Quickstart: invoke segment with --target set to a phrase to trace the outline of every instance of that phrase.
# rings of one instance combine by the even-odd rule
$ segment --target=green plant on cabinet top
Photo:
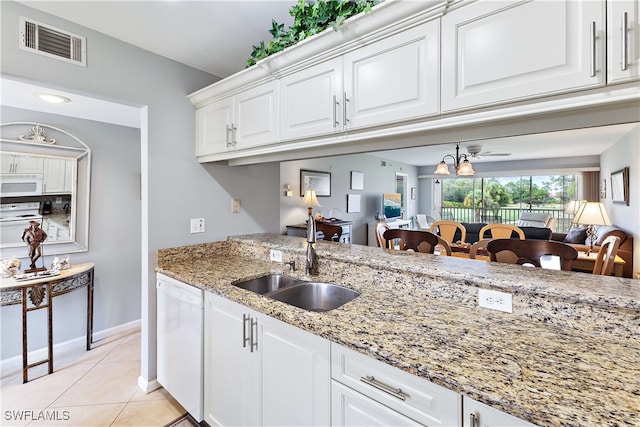
[[[337,31],[344,21],[348,18],[362,12],[368,13],[372,7],[382,2],[384,0],[320,0],[310,3],[305,0],[298,0],[297,4],[292,7],[289,12],[294,19],[294,25],[287,30],[284,29],[284,24],[279,24],[272,19],[272,27],[269,33],[273,36],[272,40],[267,42],[261,41],[258,46],[254,46],[250,57],[247,61],[247,67],[254,65],[260,60],[281,51],[298,42],[321,32],[330,27]]]

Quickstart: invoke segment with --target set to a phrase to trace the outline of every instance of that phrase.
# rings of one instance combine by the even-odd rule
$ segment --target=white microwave
[[[43,174],[0,174],[0,196],[3,197],[31,196],[38,196],[43,194]]]

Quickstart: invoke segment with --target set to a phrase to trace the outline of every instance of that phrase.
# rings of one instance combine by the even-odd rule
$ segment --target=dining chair
[[[498,223],[494,223],[492,224],[488,224],[481,228],[479,234],[479,239],[485,238],[485,232],[489,231],[490,238],[494,239],[499,238],[503,238],[507,239],[512,238],[514,232],[521,240],[525,239],[524,231],[515,225]]]
[[[461,236],[460,241],[464,242],[466,238],[466,228],[459,222],[455,221],[443,220],[439,220],[432,224],[429,230],[432,233],[439,235],[451,245],[454,241],[454,236],[459,229]]]
[[[492,240],[493,239],[482,239],[472,244],[469,250],[469,258],[472,259],[477,259],[478,251],[481,250],[486,250],[486,249],[488,242]]]
[[[390,229],[383,232],[383,237],[386,241],[389,249],[407,250],[412,251],[433,254],[436,246],[439,244],[438,236],[430,232],[404,229]]]
[[[538,240],[498,239],[493,239],[488,242],[486,247],[490,257],[491,261],[498,262],[518,264],[531,264],[537,267],[541,267],[540,258],[546,255],[554,255],[560,257],[560,268],[566,271],[571,270],[573,261],[578,257],[578,251],[570,245],[561,242]]]
[[[375,226],[375,232],[376,240],[378,247],[383,248],[387,248],[387,243],[383,236],[383,235],[385,231],[390,229],[390,227],[386,222],[382,221],[383,222],[377,222]]]
[[[592,274],[609,276],[613,271],[615,260],[621,239],[618,237],[613,235],[608,237],[603,241],[597,254],[597,256]]]
[[[452,251],[451,247],[447,241],[445,240],[440,236],[436,235],[438,239],[438,246],[442,247],[444,250],[444,255],[448,256],[452,256]],[[443,255],[443,251],[440,251],[440,254]]]
[[[341,226],[333,225],[322,222],[316,221],[316,231],[323,232],[323,240],[334,241],[339,241],[342,234],[343,230]]]

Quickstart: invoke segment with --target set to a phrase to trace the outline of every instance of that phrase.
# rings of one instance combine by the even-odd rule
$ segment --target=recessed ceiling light
[[[63,103],[71,102],[71,99],[68,98],[63,96],[52,94],[42,93],[36,94],[36,96],[42,100],[46,101],[46,102],[58,104]]]

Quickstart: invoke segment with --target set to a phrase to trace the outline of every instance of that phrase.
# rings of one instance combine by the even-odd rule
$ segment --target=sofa
[[[616,236],[621,239],[617,255],[621,257],[625,262],[623,269],[623,277],[632,278],[633,272],[633,237],[617,226],[612,225],[610,226],[602,226],[596,227],[594,239],[594,251],[598,251],[602,242],[609,236]],[[569,244],[579,251],[587,251],[590,247],[590,241],[587,236],[587,231],[586,227],[579,227],[571,230],[567,233],[553,233],[551,239]]]
[[[550,228],[533,226],[522,226],[521,228],[525,235],[525,239],[550,240],[553,231]],[[474,243],[482,239],[478,234],[482,228],[487,225],[487,223],[481,222],[467,223],[463,222],[461,223],[466,229],[466,234],[465,243]],[[454,236],[454,241],[459,241],[461,236],[458,231]],[[484,238],[490,238],[491,236],[485,233]],[[512,237],[517,238],[517,234],[513,234]]]

